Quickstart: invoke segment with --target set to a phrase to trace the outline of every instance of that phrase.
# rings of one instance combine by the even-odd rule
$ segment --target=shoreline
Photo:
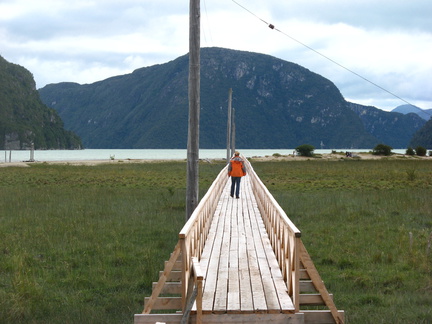
[[[316,154],[314,157],[308,157],[289,155],[280,155],[276,154],[264,156],[258,156],[246,157],[246,158],[255,162],[270,162],[305,161],[312,160],[321,161],[366,160],[393,160],[397,159],[414,160],[432,160],[432,157],[428,156],[413,156],[395,153],[389,156],[384,156],[374,155],[370,153],[354,153],[352,157],[347,157],[342,152],[337,153]],[[119,164],[142,163],[158,163],[187,161],[184,159],[106,159],[100,160],[85,160],[51,161],[36,161],[32,162],[28,161],[14,162],[0,162],[0,167],[27,167],[38,164],[63,165],[67,165],[76,166],[80,165],[93,166],[104,164]],[[200,159],[200,161],[205,161],[210,163],[217,160],[219,161],[225,159]]]

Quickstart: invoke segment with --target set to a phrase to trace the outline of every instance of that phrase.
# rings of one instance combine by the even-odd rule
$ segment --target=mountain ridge
[[[394,113],[380,116],[379,122],[366,122],[373,114],[362,114],[346,101],[332,82],[301,66],[268,55],[213,47],[201,49],[201,85],[200,148],[222,148],[226,146],[227,102],[229,89],[233,88],[233,106],[235,110],[236,134],[236,146],[244,148],[292,148],[305,143],[324,148],[357,148],[372,147],[386,139],[388,144],[396,148],[406,147],[413,133],[422,125],[416,117]],[[188,113],[188,54],[166,63],[138,69],[128,74],[85,85],[62,83],[48,85],[39,90],[40,96],[46,105],[56,110],[64,121],[67,128],[79,134],[87,148],[185,148],[187,141]],[[379,131],[381,123],[386,124],[388,130],[397,125],[387,119],[404,119],[404,131],[399,133],[397,138],[387,138]],[[374,134],[367,127],[374,125]],[[368,107],[368,113],[378,108]]]
[[[425,120],[428,121],[432,115],[432,109],[422,109],[414,105],[408,104],[404,104],[406,105],[401,105],[393,109],[392,112],[398,112],[403,114],[414,113],[416,114]]]

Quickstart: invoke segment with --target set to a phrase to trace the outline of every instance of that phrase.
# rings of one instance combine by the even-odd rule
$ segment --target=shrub
[[[424,147],[420,146],[417,146],[415,150],[417,155],[420,156],[425,156],[427,151]]]
[[[311,157],[313,156],[314,146],[308,144],[305,144],[301,145],[296,148],[295,149],[297,153],[301,156]]]
[[[372,154],[375,155],[381,155],[388,156],[392,154],[392,152],[391,152],[393,148],[390,146],[383,144],[377,144],[373,150]]]
[[[416,178],[416,169],[408,169],[407,171],[406,169],[407,176],[407,180],[410,181],[414,181]]]
[[[415,152],[413,148],[412,147],[408,147],[406,151],[406,155],[410,155],[411,156],[415,155]]]

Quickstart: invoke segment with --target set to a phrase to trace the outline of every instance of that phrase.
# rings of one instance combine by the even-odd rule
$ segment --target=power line
[[[210,22],[207,11],[206,1],[205,0],[203,1],[204,5],[204,9],[206,18],[208,22],[208,27],[210,42],[211,43],[213,42],[212,35],[210,27]],[[203,29],[203,33],[205,40],[207,40],[206,38],[205,29]]]
[[[248,12],[267,25],[271,29],[275,30],[279,32],[285,36],[296,42],[310,50],[326,59],[338,66],[353,74],[367,82],[384,91],[398,99],[410,105],[415,106],[406,100],[397,95],[372,81],[364,77],[358,73],[348,68],[334,60],[302,42],[282,31],[275,27],[274,25],[267,22],[245,7],[234,0],[231,0],[236,4],[243,9]],[[422,111],[426,111],[423,108]]]

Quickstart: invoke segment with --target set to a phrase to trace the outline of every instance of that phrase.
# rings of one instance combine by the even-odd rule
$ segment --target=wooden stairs
[[[181,292],[182,284],[181,280],[182,264],[182,259],[178,248],[171,255],[171,259],[165,262],[165,269],[159,273],[159,282],[153,282],[153,295],[158,295],[153,303],[150,306],[151,297],[146,297],[144,303],[144,312],[151,306],[153,313],[145,316],[136,315],[134,324],[160,323],[169,324],[192,323],[196,323],[196,307],[191,303],[189,309],[189,313],[183,315]],[[327,289],[303,244],[302,244],[300,260],[300,309],[298,314],[304,316],[298,316],[289,321],[282,320],[279,322],[288,323],[320,324],[335,323],[340,324],[344,323],[344,310],[337,310],[333,300],[333,295],[328,293]],[[219,322],[215,321],[218,315],[208,316],[204,314],[202,318],[202,323],[233,323],[225,318]],[[256,322],[262,322],[263,318],[263,314],[247,314],[240,323],[252,323],[251,316],[256,317]],[[274,314],[272,324],[279,323],[278,314]]]

